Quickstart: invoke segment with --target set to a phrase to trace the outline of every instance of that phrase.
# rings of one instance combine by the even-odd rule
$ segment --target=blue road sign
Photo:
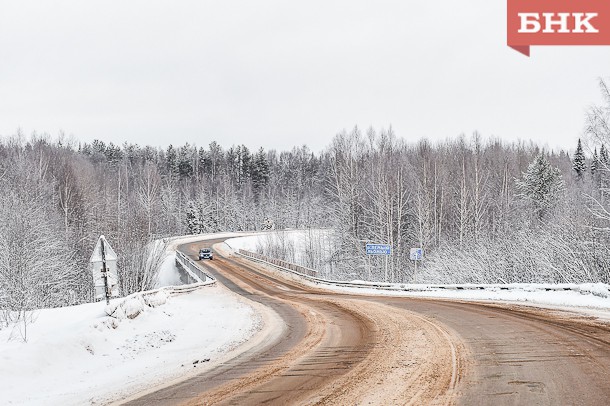
[[[415,261],[420,260],[423,258],[423,249],[421,248],[411,248],[410,251],[410,259]]]
[[[387,244],[366,244],[366,254],[369,255],[391,255],[391,245]]]

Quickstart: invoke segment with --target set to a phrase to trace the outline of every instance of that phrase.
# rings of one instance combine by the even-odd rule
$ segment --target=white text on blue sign
[[[369,255],[391,255],[391,246],[388,244],[366,244],[366,254]]]

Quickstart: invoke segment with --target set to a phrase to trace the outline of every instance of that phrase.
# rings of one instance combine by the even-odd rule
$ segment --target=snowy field
[[[269,243],[273,243],[277,244],[281,241],[294,247],[296,251],[302,250],[305,243],[305,231],[301,230],[292,230],[290,231],[270,232],[245,236],[239,236],[228,239],[224,242],[234,250],[242,249],[254,252],[262,245],[263,246]]]
[[[300,280],[308,284],[350,294],[400,296],[418,297],[503,302],[514,302],[531,305],[578,309],[582,312],[610,319],[610,286],[605,284],[566,284],[562,285],[538,284],[481,285],[484,289],[457,289],[455,285],[446,285],[444,290],[422,284],[387,284],[390,289],[384,290],[365,287],[369,283],[365,281],[352,281],[364,287],[348,287],[328,283],[318,284],[310,281]],[[226,243],[234,250],[243,249],[253,251],[260,245],[273,238],[268,235],[252,235],[228,239]],[[282,232],[282,239],[294,242],[296,247],[302,247],[306,231],[295,230],[288,232]],[[295,277],[288,273],[288,278]]]
[[[253,233],[246,235],[226,235],[234,238],[228,238],[225,242],[234,250],[242,249],[251,251],[255,251],[262,246],[273,245],[285,245],[296,252],[293,253],[299,258],[307,248],[308,239],[314,238],[329,239],[332,235],[332,230],[326,229],[310,229],[306,230],[292,230],[272,231]]]
[[[326,229],[309,229],[305,230],[286,230],[271,232],[265,232],[232,238],[227,239],[226,242],[232,249],[237,250],[242,249],[253,252],[268,254],[274,258],[273,252],[269,253],[259,251],[263,248],[266,252],[271,247],[282,252],[282,259],[300,265],[306,266],[307,258],[313,255],[320,263],[324,263],[329,259],[332,254],[332,230]],[[306,255],[307,250],[311,252],[310,255]]]
[[[0,329],[0,405],[68,405],[101,404],[123,399],[128,395],[213,366],[221,362],[226,354],[252,337],[261,327],[261,317],[252,305],[220,285],[205,286],[191,293],[169,296],[163,289],[149,300],[154,307],[143,306],[137,297],[127,301],[124,307],[133,313],[142,312],[134,318],[123,317],[116,319],[105,315],[105,303],[95,303],[55,309],[44,309],[34,313],[34,322],[27,327],[28,343],[22,341],[17,330]],[[163,284],[170,285],[177,283],[172,256],[166,261],[161,277]],[[187,241],[178,239],[173,246]],[[118,303],[123,299],[114,299],[112,304]]]

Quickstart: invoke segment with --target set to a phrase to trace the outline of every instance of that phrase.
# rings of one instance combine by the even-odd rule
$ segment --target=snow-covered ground
[[[499,285],[491,286],[484,289],[469,290],[435,289],[416,291],[389,291],[366,288],[357,288],[334,286],[332,290],[348,293],[371,295],[382,295],[441,298],[464,300],[473,300],[503,302],[518,302],[522,304],[530,304],[561,307],[588,308],[608,311],[610,316],[610,298],[606,296],[599,296],[591,292],[603,289],[608,290],[608,285],[600,284],[590,284],[574,285],[574,287],[582,287],[582,290],[566,291],[562,290],[556,291],[547,291],[539,284],[513,284],[509,290],[501,289]],[[407,288],[417,288],[412,285],[401,285]],[[592,286],[591,290],[585,289]]]
[[[283,247],[287,258],[283,258],[296,263],[302,263],[307,249],[312,249],[307,244],[313,239],[319,243],[316,254],[326,258],[330,257],[330,241],[332,237],[332,231],[327,229],[309,229],[305,230],[281,230],[273,232],[265,232],[231,238],[227,239],[225,243],[235,250],[243,249],[248,251],[257,252],[258,248],[274,246],[275,248]]]
[[[448,285],[443,289],[436,288],[421,284],[388,284],[388,289],[367,288],[368,281],[352,281],[365,286],[361,287],[348,287],[330,283],[319,284],[299,278],[303,283],[326,288],[334,291],[354,294],[402,296],[504,302],[514,302],[525,304],[577,309],[588,314],[593,314],[610,320],[610,286],[605,284],[567,284],[563,285],[537,284],[485,285],[483,289],[458,289],[454,286]],[[273,237],[268,235],[252,235],[227,239],[227,243],[233,250],[243,249],[253,251],[261,244]],[[304,239],[304,231],[295,230],[288,232],[282,232],[282,238],[293,242],[299,247],[298,242]],[[291,274],[284,274],[289,278],[298,278]],[[567,287],[571,290],[561,290]]]
[[[236,237],[225,240],[225,243],[234,250],[243,249],[249,251],[256,252],[257,248],[268,240],[276,242],[281,234],[281,238],[293,244],[297,243],[304,237],[302,230],[296,230],[294,231],[278,232],[269,232],[265,234],[260,234]]]
[[[27,344],[22,341],[16,329],[0,329],[0,405],[69,405],[100,404],[122,399],[128,395],[217,364],[233,349],[253,336],[261,327],[261,317],[255,305],[217,284],[204,287],[191,293],[170,296],[163,289],[149,300],[154,307],[142,306],[142,300],[137,296],[128,300],[124,307],[131,310],[143,310],[138,316],[132,319],[125,317],[117,319],[105,315],[105,303],[94,303],[55,309],[44,309],[34,313],[34,322],[27,326]],[[171,255],[165,263],[161,276],[162,285],[172,285],[178,282]],[[175,240],[174,246],[190,240]],[[124,299],[114,299],[114,305]]]
[[[259,336],[267,313],[257,305],[232,293],[217,283],[186,294],[170,295],[164,289],[146,299],[139,296],[114,300],[113,305],[123,301],[122,309],[138,317],[130,318],[125,315],[117,319],[106,316],[104,303],[95,303],[56,309],[44,309],[33,313],[34,322],[28,325],[28,343],[21,341],[18,329],[0,329],[0,405],[66,405],[105,404],[169,381],[208,369],[224,361],[255,341],[252,336]],[[481,290],[434,290],[404,292],[411,285],[396,285],[397,290],[385,291],[369,288],[353,288],[323,284],[326,288],[349,293],[449,298],[453,299],[504,301],[585,309],[598,317],[610,319],[610,302],[607,285],[578,285],[580,291],[545,291],[534,285],[513,286],[509,291],[492,286]],[[160,286],[179,285],[173,254],[164,263],[160,276]],[[240,237],[235,233],[220,235],[234,238],[228,241],[230,247],[254,250],[261,236]],[[214,235],[172,239],[170,250],[183,243],[221,236]],[[290,232],[287,240],[298,241],[298,232]],[[151,306],[142,305],[146,300]]]

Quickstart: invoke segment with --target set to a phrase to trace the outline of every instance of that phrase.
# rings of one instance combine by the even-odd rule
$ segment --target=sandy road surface
[[[584,318],[547,311],[506,306],[417,299],[340,295],[310,288],[278,277],[276,273],[249,262],[226,256],[202,264],[231,290],[273,309],[284,321],[285,327],[281,333],[213,370],[143,396],[130,404],[184,404],[193,405],[216,404],[397,404],[495,404],[588,404],[597,405],[608,404],[610,397],[610,327]],[[212,245],[217,240],[183,245],[181,251],[195,256],[200,246]]]

